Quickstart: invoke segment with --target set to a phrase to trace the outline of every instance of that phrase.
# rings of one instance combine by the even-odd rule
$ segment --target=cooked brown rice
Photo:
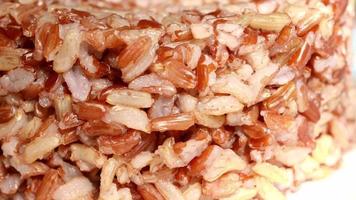
[[[139,0],[73,1],[59,0],[47,1],[21,0],[14,2],[5,0],[0,3],[0,199],[75,200],[79,199],[146,200],[283,200],[285,191],[293,191],[304,181],[322,178],[338,165],[342,154],[354,140],[356,104],[356,91],[351,88],[350,67],[350,41],[353,12],[352,1],[344,0],[221,0]]]

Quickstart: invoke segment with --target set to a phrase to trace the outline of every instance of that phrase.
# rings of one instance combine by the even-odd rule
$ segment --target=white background
[[[341,166],[339,170],[334,171],[330,176],[326,178],[321,180],[303,183],[297,192],[293,194],[288,194],[288,200],[356,200],[356,150],[353,150],[345,155]]]

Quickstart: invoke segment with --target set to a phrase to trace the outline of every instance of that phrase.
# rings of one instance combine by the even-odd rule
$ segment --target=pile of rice
[[[353,11],[351,0],[290,0],[228,1],[200,0],[72,1],[62,0],[44,1],[20,0],[16,2],[0,2],[0,199],[73,200],[99,199],[106,200],[282,200],[286,191],[295,190],[301,182],[325,177],[339,164],[343,152],[349,149],[355,138],[356,91],[351,88],[350,67],[350,41]]]

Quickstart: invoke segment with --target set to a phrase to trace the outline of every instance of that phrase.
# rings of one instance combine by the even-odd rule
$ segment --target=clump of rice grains
[[[62,0],[52,1],[21,0],[0,2],[0,199],[77,200],[107,199],[114,200],[283,200],[287,191],[294,190],[301,182],[322,178],[339,165],[342,153],[350,148],[355,140],[356,90],[352,89],[350,70],[350,30],[353,15],[352,0],[280,1],[267,0],[249,1],[188,0],[70,1]]]

